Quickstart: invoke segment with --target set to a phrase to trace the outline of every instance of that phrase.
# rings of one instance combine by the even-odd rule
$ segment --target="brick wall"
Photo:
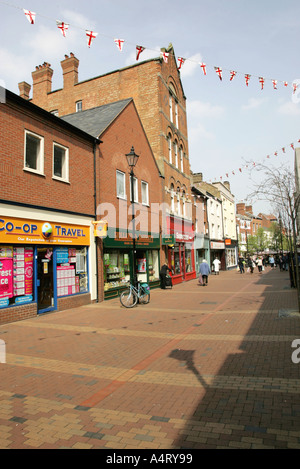
[[[47,207],[59,210],[90,214],[94,214],[94,202],[93,177],[93,147],[91,143],[77,137],[75,133],[69,132],[64,128],[47,121],[34,112],[29,112],[8,101],[0,106],[0,124],[1,128],[0,139],[0,199],[21,203]],[[24,153],[25,129],[44,137],[44,176],[24,170]],[[69,184],[53,179],[53,142],[63,145],[69,149]]]
[[[37,316],[37,305],[38,304],[34,303],[32,304],[26,305],[22,305],[8,308],[0,309],[0,325],[27,319],[29,319]]]

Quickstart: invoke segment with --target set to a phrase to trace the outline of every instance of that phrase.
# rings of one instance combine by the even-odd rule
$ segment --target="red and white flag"
[[[238,73],[235,71],[230,71],[230,81],[232,81],[236,75]]]
[[[87,43],[88,47],[90,47],[92,43],[92,42],[97,36],[99,34],[93,31],[86,30]]]
[[[243,169],[239,168],[239,171],[242,172],[242,170]]]
[[[297,86],[299,86],[295,83],[293,83],[293,93],[294,95],[297,89]]]
[[[161,51],[163,52],[161,52],[164,62],[167,63],[168,63],[168,61],[169,53]]]
[[[259,77],[259,83],[261,84],[261,88],[263,91],[265,79],[263,77]]]
[[[116,44],[119,50],[122,52],[123,46],[125,41],[122,39],[114,39],[114,41]]]
[[[288,86],[288,82],[285,81],[284,84],[285,88],[286,87]]]
[[[276,156],[278,156],[278,152],[277,151],[273,154]]]
[[[247,86],[248,86],[251,75],[247,74],[245,74],[246,87]]]
[[[290,144],[291,147],[294,151],[294,144],[292,144],[294,143]]]
[[[277,80],[272,80],[273,86],[274,89],[277,90]]]
[[[222,68],[218,67],[214,67],[216,72],[222,82]]]
[[[23,9],[24,13],[28,20],[31,24],[34,24],[35,22],[36,13],[28,10]]]
[[[178,70],[180,70],[180,69],[184,63],[185,61],[185,59],[181,57],[178,57]]]
[[[56,20],[57,25],[58,29],[60,29],[64,37],[66,37],[66,33],[69,28],[69,24],[67,24],[67,23]]]
[[[204,63],[200,63],[200,67],[201,67],[205,76],[206,76],[206,64]]]
[[[285,152],[285,148],[283,146],[282,150],[284,154]]]
[[[136,48],[136,60],[139,60],[139,57],[141,53],[145,50],[145,47],[137,45]]]

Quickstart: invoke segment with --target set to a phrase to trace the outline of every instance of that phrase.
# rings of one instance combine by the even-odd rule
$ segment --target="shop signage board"
[[[0,215],[0,243],[21,244],[64,245],[90,246],[90,227],[86,226],[61,223],[24,219],[19,218],[5,217]]]
[[[133,239],[131,233],[126,230],[113,229],[108,228],[108,235],[103,241],[104,247],[109,248],[133,248]],[[153,236],[147,233],[138,233],[135,239],[136,247],[139,248],[159,249],[160,245],[160,238],[158,234]]]

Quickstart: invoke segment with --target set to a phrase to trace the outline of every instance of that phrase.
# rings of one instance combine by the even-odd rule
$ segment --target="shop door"
[[[38,313],[49,311],[54,309],[54,291],[53,268],[53,248],[37,248],[37,270],[38,274],[37,283]]]

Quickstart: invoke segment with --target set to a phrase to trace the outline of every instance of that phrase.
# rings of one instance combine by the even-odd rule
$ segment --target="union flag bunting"
[[[181,57],[178,57],[178,70],[180,70],[185,61],[185,59]]]
[[[259,77],[259,83],[261,84],[261,88],[263,91],[265,79],[263,77]]]
[[[214,67],[216,72],[222,82],[222,68],[218,67]]]
[[[136,60],[139,60],[139,57],[141,53],[145,50],[145,47],[137,45],[136,48]]]
[[[114,41],[120,51],[122,52],[123,46],[125,41],[122,39],[114,39]]]
[[[169,53],[161,51],[162,56],[165,63],[169,63],[168,62]]]
[[[58,29],[62,32],[63,36],[66,37],[66,33],[69,28],[69,24],[67,24],[67,23],[56,20],[57,25]]]
[[[28,10],[23,9],[25,15],[30,23],[30,24],[34,24],[35,22],[36,13]]]
[[[206,64],[204,63],[200,63],[200,67],[201,67],[205,76],[206,76]]]
[[[86,30],[87,43],[88,47],[90,47],[92,43],[93,40],[97,37],[98,33],[88,30]]]

